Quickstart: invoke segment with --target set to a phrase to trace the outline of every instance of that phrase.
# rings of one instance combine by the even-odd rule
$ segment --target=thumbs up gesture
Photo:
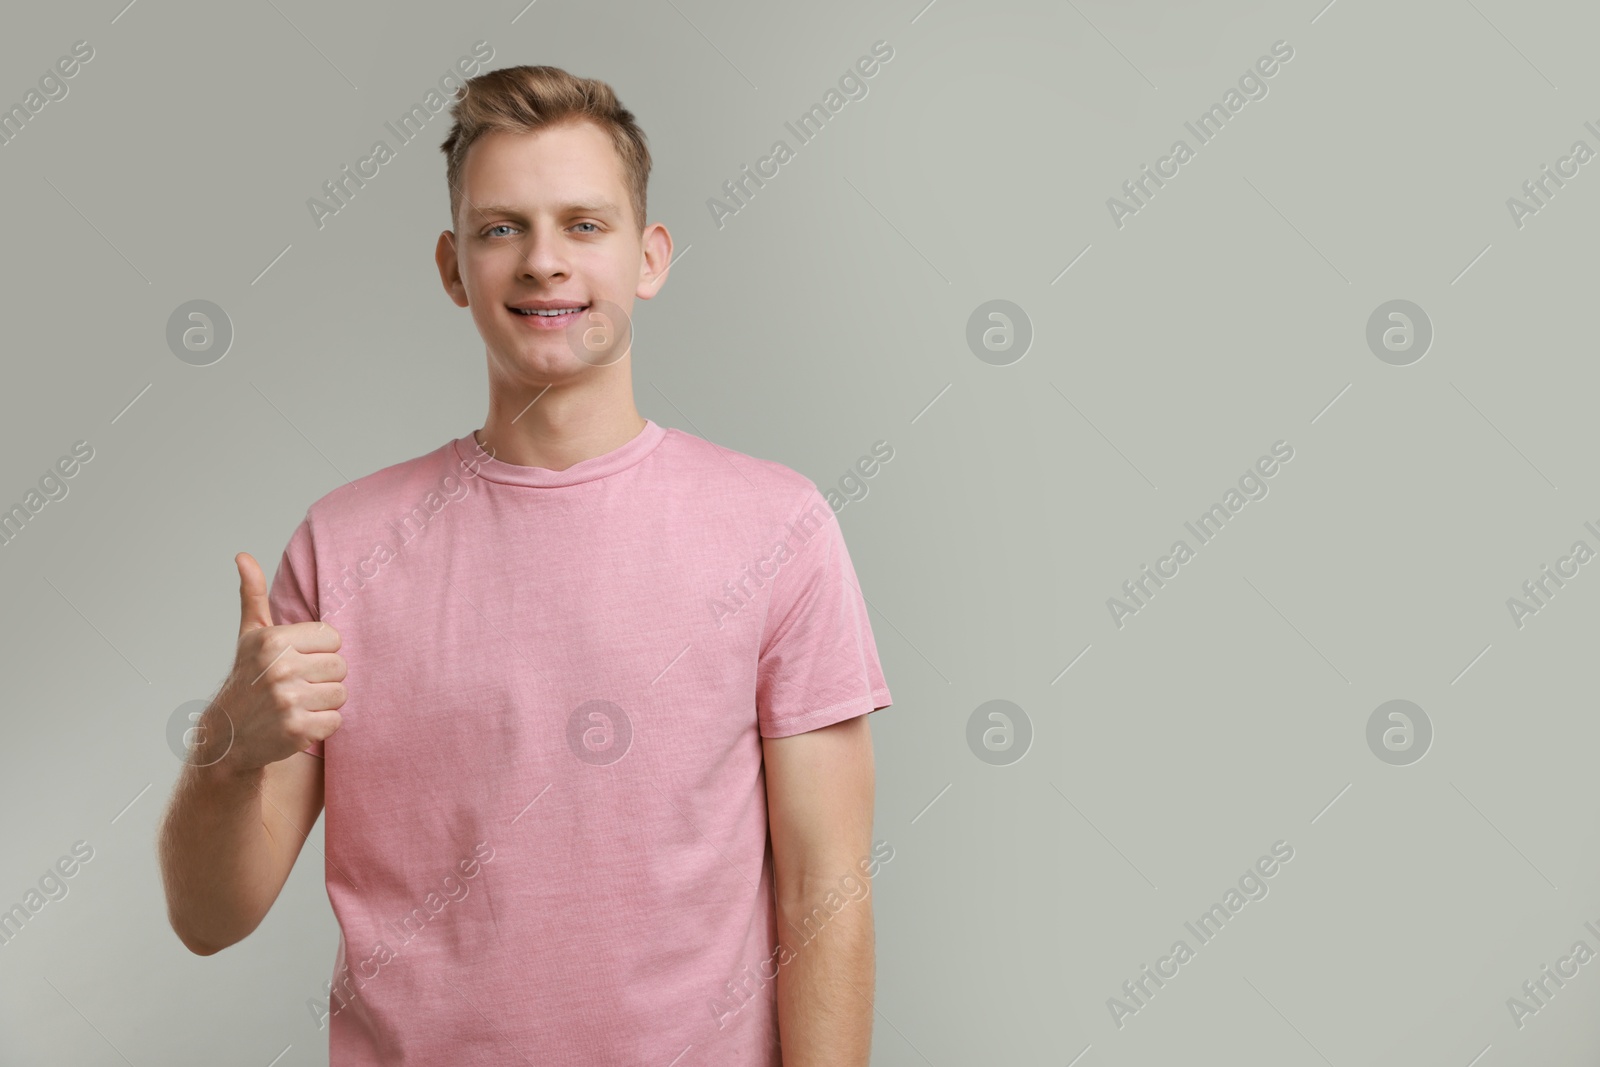
[[[338,632],[324,621],[273,625],[267,585],[259,564],[246,552],[234,557],[240,578],[241,617],[235,664],[206,715],[225,714],[226,721],[203,733],[228,745],[224,754],[210,756],[239,772],[253,771],[286,758],[337,731],[342,723],[338,709],[347,701],[345,660],[337,653],[342,641]],[[203,765],[209,761],[203,757],[195,761]]]

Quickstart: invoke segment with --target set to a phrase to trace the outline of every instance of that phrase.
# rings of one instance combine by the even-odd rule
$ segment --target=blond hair
[[[637,228],[642,234],[645,224],[647,189],[651,160],[644,133],[607,83],[596,79],[577,77],[557,67],[521,65],[496,69],[470,79],[458,90],[450,110],[455,124],[440,147],[446,156],[452,225],[460,221],[462,171],[468,149],[478,138],[491,131],[532,132],[558,125],[587,121],[596,125],[609,136],[619,156]]]

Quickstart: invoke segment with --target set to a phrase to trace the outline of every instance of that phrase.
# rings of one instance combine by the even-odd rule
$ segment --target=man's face
[[[488,350],[491,376],[511,385],[538,386],[571,379],[597,366],[607,366],[624,359],[632,338],[630,318],[635,297],[649,299],[665,280],[664,270],[649,271],[619,158],[608,136],[592,123],[580,122],[529,133],[491,132],[473,143],[464,162],[457,230],[441,234],[436,256],[446,288],[458,305],[469,307]],[[540,308],[585,308],[551,318],[530,313],[535,304]]]

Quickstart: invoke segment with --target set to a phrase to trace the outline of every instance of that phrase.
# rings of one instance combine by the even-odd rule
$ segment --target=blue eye
[[[487,234],[492,235],[495,230],[504,229],[513,229],[509,224],[498,224],[490,229]]]
[[[596,232],[598,231],[598,227],[594,223],[590,222],[583,222],[576,225],[585,226],[589,226],[596,227]]]

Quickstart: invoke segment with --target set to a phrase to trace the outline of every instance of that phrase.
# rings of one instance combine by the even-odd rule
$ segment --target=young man
[[[264,919],[326,802],[326,888],[342,933],[327,1009],[333,1067],[457,1063],[863,1066],[868,1063],[874,975],[872,911],[863,886],[885,856],[870,840],[875,776],[866,714],[891,703],[855,574],[834,513],[808,477],[640,417],[632,400],[630,311],[664,285],[673,242],[662,224],[643,225],[650,156],[634,119],[605,84],[548,67],[510,67],[475,77],[457,97],[445,150],[454,230],[441,233],[435,254],[445,291],[470,312],[486,346],[491,401],[484,427],[322,496],[292,534],[270,589],[250,555],[238,555],[242,616],[236,665],[209,710],[162,827],[161,853],[172,926],[189,949],[209,955],[243,939]]]

